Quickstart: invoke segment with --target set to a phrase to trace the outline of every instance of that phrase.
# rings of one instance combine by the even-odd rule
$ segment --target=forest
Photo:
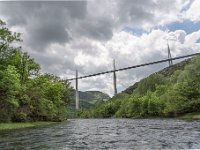
[[[69,82],[66,80],[62,80],[58,77],[50,74],[41,74],[40,69],[40,65],[32,58],[19,46],[22,41],[20,37],[20,33],[11,32],[6,26],[5,22],[0,19],[0,122],[15,122],[38,121],[61,121],[66,119],[66,109],[67,105],[70,100],[71,96],[71,88]]]
[[[112,117],[127,118],[134,118],[157,117],[176,117],[188,113],[200,112],[200,57],[198,56],[167,68],[151,75],[143,79],[124,92],[118,94],[112,98],[108,101],[100,103],[91,109],[78,112],[77,115],[78,117],[89,118],[108,118]]]

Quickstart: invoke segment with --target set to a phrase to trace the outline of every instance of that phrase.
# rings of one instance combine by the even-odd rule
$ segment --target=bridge
[[[169,62],[169,66],[173,65],[173,60],[175,60],[191,57],[195,56],[200,55],[200,53],[195,53],[187,55],[184,55],[172,58],[171,55],[170,49],[168,44],[168,58],[166,59],[164,59],[156,61],[145,63],[137,65],[127,67],[118,69],[116,69],[115,64],[115,60],[113,60],[113,70],[110,70],[106,71],[93,74],[82,76],[79,77],[78,74],[78,70],[76,70],[76,74],[75,78],[66,79],[69,81],[75,80],[76,84],[76,108],[78,111],[79,107],[79,102],[78,85],[78,80],[92,77],[101,75],[106,74],[113,73],[113,83],[114,95],[118,94],[117,93],[117,79],[116,72],[124,71],[126,70],[142,67],[151,65],[158,64],[166,62]]]

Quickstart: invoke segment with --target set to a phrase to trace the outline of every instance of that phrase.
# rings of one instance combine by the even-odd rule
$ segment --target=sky
[[[22,50],[29,53],[41,66],[41,72],[54,74],[65,79],[74,78],[76,68],[81,76],[97,73],[103,71],[112,70],[113,59],[115,59],[116,69],[167,58],[167,41],[169,44],[171,51],[173,57],[200,52],[200,0],[120,0],[91,0],[87,1],[12,1],[14,2],[4,1],[0,1],[0,19],[6,22],[10,30],[22,33]],[[168,66],[168,63],[164,63],[125,71],[117,73],[117,88],[119,92],[125,89],[134,83],[156,71]],[[98,90],[107,93],[112,96],[113,94],[113,74],[108,74],[100,76],[79,80],[79,90],[84,91]],[[74,87],[76,83],[72,82],[71,85]]]

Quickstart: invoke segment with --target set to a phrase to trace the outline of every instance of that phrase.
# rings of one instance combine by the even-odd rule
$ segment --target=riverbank
[[[8,123],[0,123],[0,131],[8,130],[17,129],[27,128],[34,127],[44,126],[51,125],[56,123],[58,122],[44,122],[41,121],[37,122],[26,122],[12,123],[14,122]],[[174,118],[180,119],[187,120],[200,120],[200,112],[194,112],[192,113],[188,113]],[[152,117],[155,118],[161,118],[159,117]],[[138,117],[137,119],[139,119]]]
[[[200,120],[200,112],[194,112],[192,113],[188,113],[178,117],[178,119],[191,120]]]
[[[194,112],[190,113],[187,113],[180,115],[163,116],[147,116],[143,117],[139,116],[131,117],[103,117],[105,118],[101,117],[93,117],[89,118],[91,117],[77,116],[75,116],[71,119],[109,119],[113,118],[118,119],[122,118],[125,119],[165,119],[163,118],[170,119],[174,119],[185,120],[189,120],[191,121],[196,120],[200,120],[200,112]]]
[[[0,123],[0,131],[7,130],[17,129],[26,128],[34,127],[45,126],[57,123],[58,122],[23,122],[15,123],[11,122],[13,123]]]
[[[181,115],[173,116],[156,116],[150,117],[152,116],[146,117],[136,117],[133,119],[160,119],[163,118],[161,119],[166,118],[173,119],[186,120],[190,120],[191,121],[196,120],[200,120],[200,112],[193,112],[191,113],[186,113]]]

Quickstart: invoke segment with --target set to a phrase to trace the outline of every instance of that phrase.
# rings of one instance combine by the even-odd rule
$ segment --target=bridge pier
[[[168,48],[168,59],[170,59],[169,62],[169,66],[173,65],[173,63],[171,59],[172,57],[171,58],[171,53],[170,49],[169,44],[167,44]]]
[[[116,70],[115,63],[115,59],[113,59],[113,83],[114,91],[114,95],[118,94],[117,93],[117,86],[116,83],[117,85],[116,74]]]
[[[76,69],[76,110],[80,109],[79,108],[79,99],[78,86],[78,71]]]

